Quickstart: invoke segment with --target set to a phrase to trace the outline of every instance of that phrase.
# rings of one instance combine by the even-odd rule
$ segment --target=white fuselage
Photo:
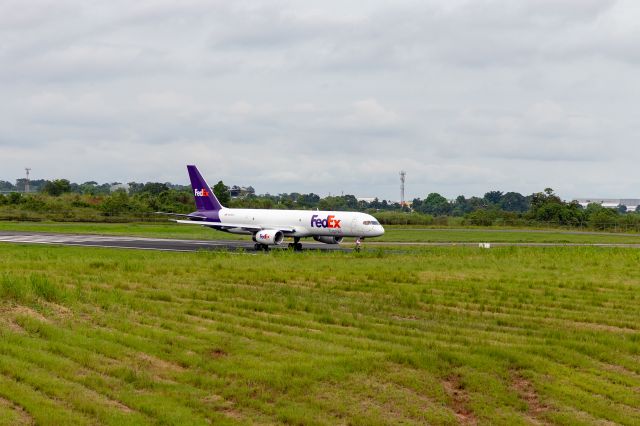
[[[322,236],[349,237],[376,237],[384,234],[384,229],[373,216],[364,213],[354,212],[332,211],[282,210],[254,209],[236,209],[224,208],[219,211],[219,218],[221,223],[245,224],[249,226],[259,226],[265,229],[278,229],[286,227],[294,229],[294,233],[288,233],[289,236],[299,237]],[[242,234],[251,234],[251,232],[238,228],[232,228],[227,232]]]

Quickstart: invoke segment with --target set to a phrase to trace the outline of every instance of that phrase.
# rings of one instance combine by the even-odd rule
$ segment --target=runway
[[[192,252],[202,250],[213,250],[236,251],[241,250],[255,252],[254,243],[250,238],[243,240],[189,240],[150,238],[142,237],[77,234],[69,234],[5,231],[0,231],[0,242],[13,243],[97,247],[181,252]],[[329,245],[310,241],[303,243],[303,250],[350,250],[338,245]],[[275,249],[287,249],[287,245],[275,246]]]
[[[191,240],[154,238],[127,236],[94,235],[90,234],[68,234],[12,231],[0,231],[0,242],[13,243],[97,247],[182,252],[192,252],[202,250],[234,251],[255,252],[254,243],[248,238],[244,240]],[[527,243],[490,242],[488,247],[583,247],[628,248],[640,249],[640,244],[608,243]],[[365,242],[364,247],[404,247],[408,246],[419,247],[457,246],[462,247],[479,247],[479,242],[378,242],[373,240]],[[351,251],[353,246],[329,245],[315,242],[311,240],[303,240],[303,250],[337,251]],[[277,250],[287,249],[287,244],[272,247]]]

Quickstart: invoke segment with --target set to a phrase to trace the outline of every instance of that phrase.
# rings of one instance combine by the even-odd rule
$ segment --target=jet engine
[[[259,243],[265,245],[278,245],[282,243],[284,236],[281,231],[265,229],[257,232],[254,234],[253,239],[256,243]]]
[[[313,236],[314,240],[320,242],[327,244],[338,244],[342,243],[343,237],[330,236]]]

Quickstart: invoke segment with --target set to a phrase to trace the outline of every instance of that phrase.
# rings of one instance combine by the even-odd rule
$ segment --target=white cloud
[[[210,179],[255,186],[260,191],[346,192],[397,199],[398,170],[408,170],[408,194],[421,197],[434,190],[451,197],[461,194],[472,195],[493,189],[533,192],[550,185],[565,196],[637,196],[633,173],[615,173],[611,170],[635,170],[634,159],[640,152],[634,136],[638,134],[637,106],[640,29],[640,7],[634,0],[456,0],[339,2],[335,0],[314,4],[288,1],[157,1],[92,3],[65,0],[53,2],[0,1],[0,180],[22,176],[22,166],[31,165],[35,177],[66,177],[73,180],[168,180],[185,183],[184,163],[196,162]]]
[[[400,121],[397,113],[384,107],[375,99],[370,98],[358,101],[353,103],[354,110],[353,114],[347,116],[347,122],[357,126],[369,126],[374,127],[395,125]]]

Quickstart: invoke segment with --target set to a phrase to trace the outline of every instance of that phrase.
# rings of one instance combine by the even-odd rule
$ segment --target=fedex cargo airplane
[[[328,244],[338,244],[346,237],[356,237],[360,238],[382,236],[385,230],[372,215],[357,212],[260,209],[233,209],[222,206],[194,164],[187,167],[194,195],[197,211],[184,215],[168,213],[172,215],[186,217],[187,220],[176,220],[177,223],[203,226],[230,233],[252,235],[256,250],[268,250],[270,246],[281,245],[286,237],[294,238],[289,247],[299,251],[302,247],[300,238],[311,237],[317,241]]]

